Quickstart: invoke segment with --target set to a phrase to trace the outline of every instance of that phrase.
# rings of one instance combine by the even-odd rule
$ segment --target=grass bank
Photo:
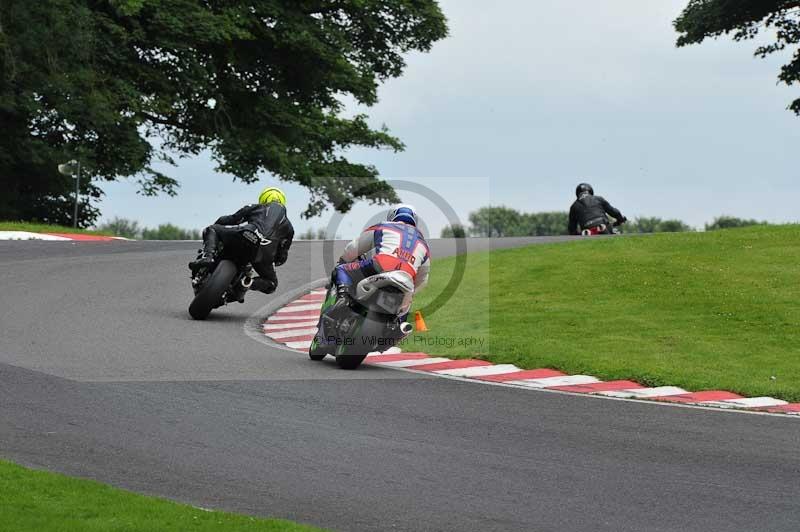
[[[24,222],[0,221],[0,231],[24,231],[36,233],[68,233],[89,234],[107,236],[115,236],[112,232],[108,231],[77,229],[69,227],[54,225],[34,223]]]
[[[766,395],[800,402],[800,225],[758,227],[702,233],[661,234],[626,238],[598,239],[497,251],[472,255],[463,281],[444,308],[428,317],[427,352],[454,357],[478,357],[498,363],[512,363],[524,368],[550,367],[574,374],[583,373],[607,379],[632,379],[647,385],[678,385],[691,390],[724,389],[750,396]],[[420,294],[415,306],[423,307],[445,288],[457,259],[434,259],[431,288]],[[461,338],[482,338],[485,343],[464,346],[456,341]]]
[[[268,520],[220,512],[211,512],[168,501],[135,494],[90,481],[75,479],[56,474],[31,470],[0,460],[0,529],[10,532],[183,532],[189,530],[201,532],[311,532],[317,529],[279,520]]]

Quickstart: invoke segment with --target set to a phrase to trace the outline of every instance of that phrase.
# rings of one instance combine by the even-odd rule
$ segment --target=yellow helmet
[[[265,204],[273,202],[277,202],[284,206],[286,205],[286,197],[284,193],[278,188],[274,187],[269,187],[264,189],[259,196],[258,202],[261,204]]]

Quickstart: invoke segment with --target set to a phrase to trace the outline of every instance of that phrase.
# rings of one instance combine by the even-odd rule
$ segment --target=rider
[[[347,245],[333,274],[333,281],[337,287],[337,299],[333,311],[349,306],[352,286],[364,279],[382,272],[394,270],[402,270],[409,274],[414,281],[415,291],[424,287],[427,283],[430,269],[430,253],[428,245],[417,226],[418,216],[413,206],[400,204],[391,209],[385,222],[370,227]],[[405,321],[406,315],[401,319]]]
[[[595,196],[593,188],[589,183],[580,183],[576,189],[577,199],[570,208],[568,230],[570,234],[579,235],[584,234],[612,234],[613,230],[609,222],[608,215],[614,218],[618,225],[628,221],[619,210],[615,208],[601,196]]]
[[[260,277],[254,279],[251,288],[267,294],[273,293],[279,285],[274,267],[283,265],[288,260],[288,253],[294,234],[294,229],[287,217],[285,195],[279,188],[269,187],[262,191],[257,204],[245,206],[232,215],[220,217],[214,224],[207,227],[203,233],[204,244],[201,253],[195,261],[188,264],[194,274],[198,269],[212,265],[219,250],[219,246],[243,238],[243,231],[254,233],[260,240],[260,246],[251,264]]]

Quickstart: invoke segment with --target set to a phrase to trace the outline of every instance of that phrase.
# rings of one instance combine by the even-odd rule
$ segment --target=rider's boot
[[[351,286],[345,285],[341,285],[337,287],[336,300],[327,315],[336,320],[338,320],[349,315],[349,309],[352,299],[350,291]]]
[[[189,267],[195,274],[199,269],[209,267],[214,264],[218,242],[218,237],[215,231],[209,228],[203,233],[204,241],[203,248],[195,261],[189,262]]]
[[[215,258],[213,254],[202,250],[198,256],[197,259],[189,263],[189,267],[192,271],[196,273],[199,269],[210,267],[214,262]]]
[[[273,281],[259,277],[253,279],[251,287],[252,290],[256,290],[261,292],[265,294],[271,294],[275,292],[277,288],[277,283]]]

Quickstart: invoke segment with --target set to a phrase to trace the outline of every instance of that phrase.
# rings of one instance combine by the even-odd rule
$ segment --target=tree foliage
[[[542,212],[538,213],[522,214],[522,224],[524,235],[519,236],[541,236],[564,235],[568,234],[568,222],[569,216],[567,212]]]
[[[379,82],[401,75],[405,66],[403,54],[413,50],[426,51],[447,33],[446,20],[435,0],[47,0],[3,0],[0,4],[0,158],[0,176],[6,184],[0,206],[0,218],[43,219],[69,201],[70,179],[56,174],[56,164],[72,158],[81,160],[86,171],[83,192],[96,199],[102,192],[97,183],[137,175],[142,194],[176,193],[177,181],[153,169],[155,161],[173,162],[169,155],[190,156],[209,149],[220,170],[250,184],[264,171],[308,187],[312,198],[306,214],[313,215],[330,204],[346,212],[358,198],[378,202],[397,200],[392,187],[377,178],[377,168],[349,161],[341,151],[352,146],[400,150],[404,146],[384,128],[371,129],[364,114],[344,118],[343,95],[368,106],[376,102]],[[83,210],[83,225],[90,223],[98,213]]]
[[[110,232],[116,236],[134,239],[140,237],[141,230],[137,221],[127,219],[118,217],[114,217],[111,221],[105,223],[99,226],[98,229]]]
[[[706,224],[705,227],[706,231],[711,231],[715,230],[745,227],[757,225],[766,225],[766,222],[761,222],[754,219],[744,219],[731,216],[727,216],[723,215],[716,218],[710,224]]]
[[[470,214],[469,219],[471,224],[470,232],[473,236],[486,237],[542,236],[568,234],[568,213],[562,212],[523,213],[510,208],[501,206],[499,207],[484,207]]]
[[[469,218],[471,223],[470,232],[473,236],[488,237],[544,236],[568,235],[568,212],[554,212],[522,213],[506,207],[484,207],[470,214]],[[694,229],[680,220],[665,220],[655,217],[641,217],[625,225],[625,232],[634,233],[651,233],[693,231]]]
[[[517,211],[513,209],[505,207],[490,207],[482,207],[477,211],[470,213],[469,218],[471,225],[470,233],[474,236],[481,237],[500,237],[517,236],[521,229],[521,214]]]
[[[466,228],[462,225],[458,224],[448,225],[443,228],[441,232],[441,238],[467,238],[467,232]]]
[[[703,42],[707,38],[714,38],[730,34],[735,41],[750,40],[760,33],[769,30],[775,41],[758,47],[755,52],[755,56],[763,58],[771,54],[793,48],[800,42],[800,0],[692,0],[673,24],[680,35],[677,43],[679,47]],[[795,49],[791,61],[782,67],[778,79],[787,85],[791,85],[800,81],[800,50]],[[800,116],[800,98],[791,102],[790,109]]]
[[[694,231],[694,228],[679,220],[675,219],[664,220],[657,217],[640,217],[626,223],[623,230],[628,233],[651,233],[674,232],[687,232]]]
[[[308,228],[305,232],[298,234],[295,238],[299,240],[327,240],[327,228]]]
[[[184,229],[167,222],[166,224],[160,224],[156,229],[144,228],[141,233],[141,238],[145,240],[197,240],[201,239],[201,235],[199,231],[195,229]]]
[[[116,236],[134,239],[155,240],[197,240],[201,239],[201,234],[199,230],[195,229],[184,229],[170,223],[161,224],[155,228],[141,227],[138,221],[117,217],[101,225],[97,229],[110,232]]]

